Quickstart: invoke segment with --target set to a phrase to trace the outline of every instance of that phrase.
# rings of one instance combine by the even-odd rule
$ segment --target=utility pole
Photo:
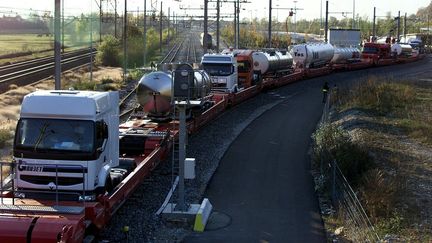
[[[427,43],[429,47],[431,43],[430,42],[430,22],[429,13],[427,16]]]
[[[93,20],[94,19],[90,18],[90,69],[90,80],[92,83],[93,79]],[[90,11],[91,13],[92,11],[92,6],[91,4]]]
[[[328,41],[328,2],[329,4],[328,0],[326,0],[326,7],[325,22],[325,30],[324,28],[325,34],[324,32],[325,36],[325,43],[329,42]]]
[[[236,15],[237,19],[236,23],[237,25],[236,32],[237,38],[236,36],[237,43],[236,41],[236,46],[237,50],[239,48],[240,40],[240,16],[239,18],[240,10],[240,2],[241,1],[237,0],[237,13]]]
[[[167,42],[169,46],[170,36],[170,7],[168,7],[168,17],[167,21],[168,19],[167,25],[168,29],[167,27],[168,32],[167,37]]]
[[[144,0],[144,10],[143,27],[143,68],[146,64],[146,46],[147,38],[146,34],[147,30],[147,20],[146,22],[147,17],[146,12],[147,8],[146,3],[148,1]]]
[[[102,9],[102,0],[99,0],[99,12],[100,16],[99,14],[100,19],[99,28],[99,44],[101,44],[102,40],[102,22],[103,22],[102,18],[103,14]]]
[[[61,58],[60,37],[60,10],[61,4],[60,0],[55,0],[55,6],[54,33],[54,42],[55,70],[55,89],[57,90],[61,89]]]
[[[163,13],[162,9],[163,7],[163,3],[161,0],[160,9],[160,19],[159,34],[159,39],[160,53],[162,53],[162,34],[163,22],[162,24],[163,18]]]
[[[404,40],[407,44],[406,39],[407,25],[407,13],[405,13],[404,20],[404,31],[403,29],[404,36]]]
[[[355,27],[355,0],[353,0],[353,16],[352,29],[356,28]]]
[[[208,0],[204,0],[204,33],[202,43],[203,41],[203,50],[204,54],[207,53],[207,45],[208,27]]]
[[[271,44],[272,39],[271,38],[272,22],[272,0],[269,0],[269,14],[268,31],[268,48],[271,48],[272,45]]]
[[[125,83],[127,76],[126,78],[127,72],[127,21],[128,23],[127,16],[127,0],[125,0],[124,3],[124,24],[123,37],[123,41],[124,63],[123,76],[123,80]]]
[[[62,12],[62,38],[61,37],[62,42],[61,46],[62,48],[62,55],[65,51],[64,38],[64,0],[62,0],[61,6]]]
[[[376,7],[374,7],[373,16],[373,31],[372,29],[373,40],[371,41],[374,41],[376,34],[376,23],[375,25],[376,19]]]
[[[400,39],[399,41],[400,37],[400,11],[398,11],[397,24],[397,42],[400,42]]]
[[[115,38],[117,38],[117,0],[114,0],[114,13],[115,11],[114,16],[114,23],[115,21],[114,25],[115,24],[114,26]]]
[[[237,20],[237,4],[236,0],[234,0],[234,48],[237,48],[237,22],[236,24]]]
[[[296,23],[297,9],[296,5],[297,1],[295,0],[294,3],[294,34],[296,34]]]
[[[216,23],[216,52],[219,53],[220,43],[219,44],[220,40],[220,0],[217,0],[216,3],[217,16]]]

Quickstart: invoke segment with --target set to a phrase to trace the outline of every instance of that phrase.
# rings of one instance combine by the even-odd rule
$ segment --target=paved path
[[[186,239],[184,242],[325,242],[325,236],[319,211],[317,200],[314,193],[313,182],[310,172],[310,161],[308,152],[310,137],[321,115],[322,106],[320,93],[310,90],[301,92],[287,99],[262,115],[248,126],[239,136],[226,153],[221,162],[207,190],[206,195],[214,205],[214,209],[230,216],[232,220],[229,226],[220,230],[208,231],[202,234],[195,234]]]
[[[364,70],[347,73],[340,73],[301,82],[277,90],[282,95],[297,93],[271,109],[250,124],[231,145],[228,149],[210,183],[205,196],[209,198],[213,205],[215,211],[226,215],[231,218],[231,222],[226,227],[215,230],[208,230],[203,233],[195,233],[185,238],[184,242],[325,242],[326,239],[310,172],[310,160],[308,152],[312,134],[321,115],[322,109],[320,87],[325,80],[343,86],[366,80],[368,76],[386,76],[396,78],[415,76],[430,69],[432,59],[430,57],[420,62],[396,66]]]

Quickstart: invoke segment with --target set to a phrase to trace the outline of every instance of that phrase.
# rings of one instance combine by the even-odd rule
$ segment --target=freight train
[[[1,172],[9,171],[9,177],[1,173],[0,228],[0,242],[75,242],[90,241],[105,227],[116,212],[158,164],[166,158],[178,137],[178,124],[175,118],[175,99],[188,97],[191,101],[203,105],[187,122],[188,133],[192,133],[214,119],[228,108],[256,95],[263,90],[330,73],[339,70],[349,70],[415,61],[423,56],[391,56],[390,46],[382,46],[373,43],[366,45],[360,61],[349,61],[356,55],[340,54],[326,44],[304,44],[294,47],[290,53],[247,51],[240,55],[224,54],[229,60],[229,70],[236,70],[238,62],[243,62],[242,74],[255,75],[258,71],[263,78],[258,82],[246,81],[238,92],[223,92],[210,90],[211,75],[218,74],[215,69],[219,56],[213,56],[210,66],[214,73],[193,70],[189,65],[180,65],[172,72],[153,72],[143,77],[139,82],[138,99],[141,106],[129,120],[119,126],[118,107],[118,94],[111,92],[67,91],[38,91],[26,96],[23,101],[14,141],[14,161],[0,163]],[[280,69],[291,71],[279,73]]]

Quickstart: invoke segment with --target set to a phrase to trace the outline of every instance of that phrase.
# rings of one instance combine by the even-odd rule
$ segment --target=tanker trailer
[[[331,63],[344,63],[355,62],[360,61],[360,53],[359,49],[352,47],[335,47],[334,50],[334,55],[331,61]]]
[[[289,70],[290,71],[292,70],[292,66],[293,60],[292,56],[287,52],[283,53],[284,52],[275,51],[273,52],[253,52],[253,62],[254,70],[259,72],[263,75]]]
[[[330,62],[334,55],[334,49],[332,45],[327,43],[309,43],[297,45],[292,48],[291,53],[295,66],[302,68],[315,68],[324,66]]]
[[[138,84],[137,93],[137,99],[143,110],[149,118],[156,120],[165,120],[171,117],[175,100],[184,100],[195,101],[198,105],[193,109],[205,110],[209,108],[212,104],[208,97],[211,87],[211,82],[207,73],[202,70],[194,70],[189,64],[181,64],[183,65],[178,65],[176,70],[172,72],[165,72],[159,71],[153,72],[142,77]]]

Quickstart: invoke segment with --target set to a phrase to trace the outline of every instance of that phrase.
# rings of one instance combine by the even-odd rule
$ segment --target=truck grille
[[[51,182],[56,183],[56,177],[52,176],[42,176],[24,175],[20,175],[20,179],[29,183],[41,185],[47,185]],[[58,186],[69,186],[83,183],[85,179],[81,178],[73,177],[59,177],[57,178],[58,182]]]

